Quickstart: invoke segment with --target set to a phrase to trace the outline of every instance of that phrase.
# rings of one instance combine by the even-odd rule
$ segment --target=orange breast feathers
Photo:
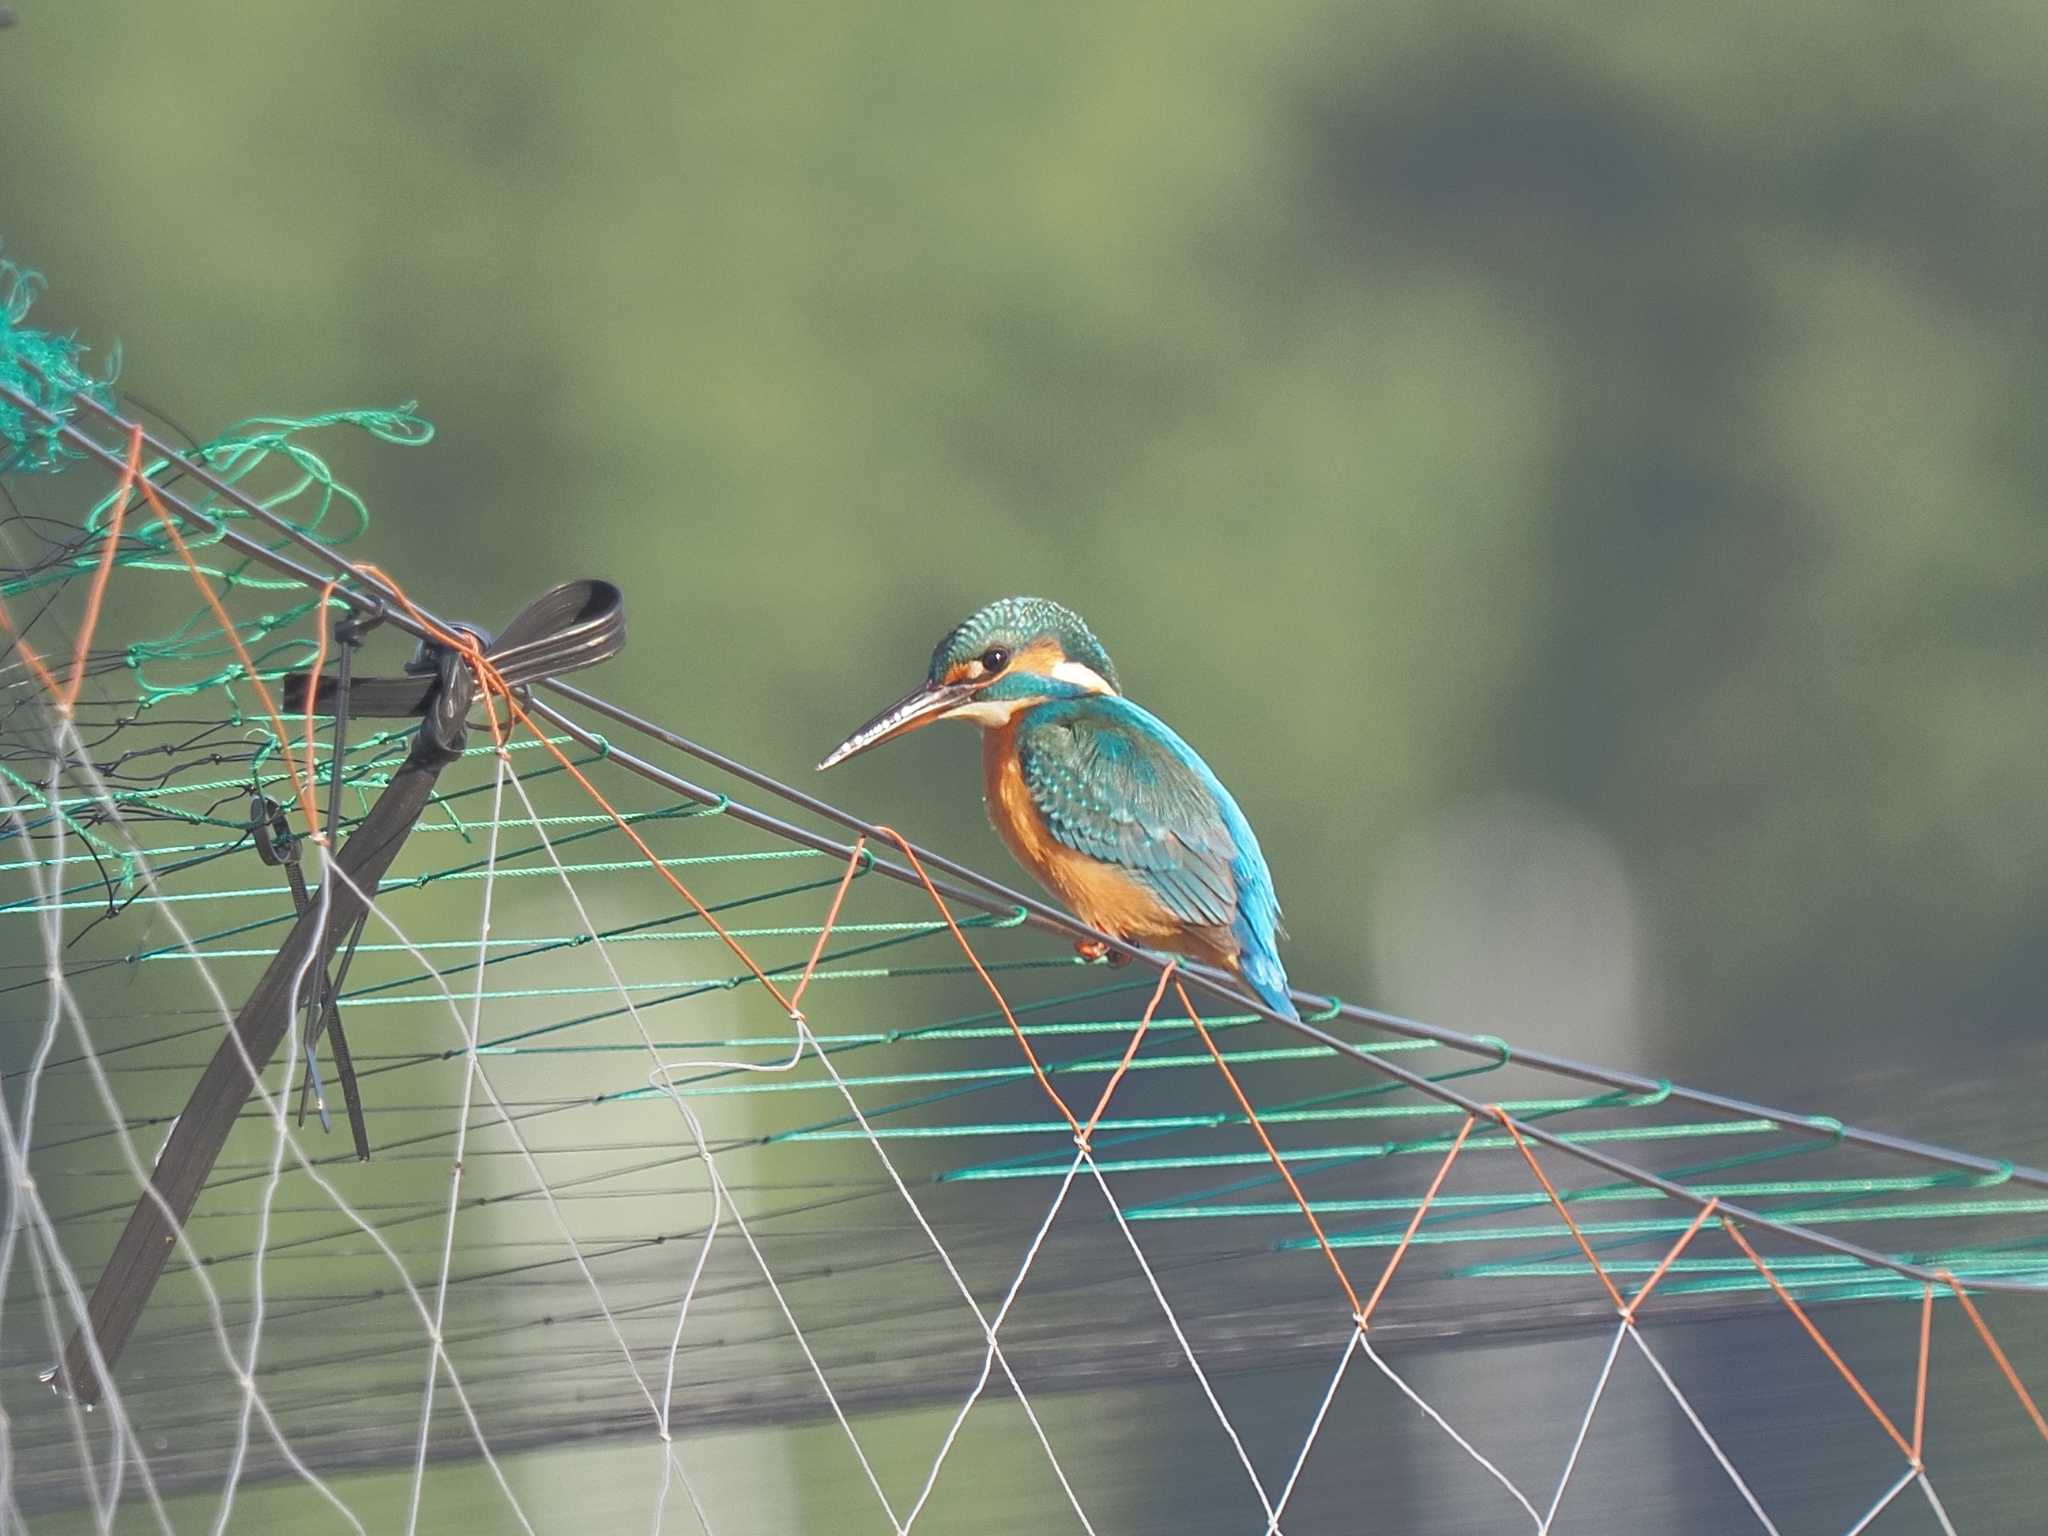
[[[984,731],[985,796],[991,821],[1013,856],[1086,925],[1137,943],[1190,953],[1228,965],[1234,960],[1235,948],[1226,933],[1190,928],[1166,908],[1148,889],[1119,867],[1088,857],[1054,839],[1028,790],[1015,749],[1015,726],[1009,725]]]

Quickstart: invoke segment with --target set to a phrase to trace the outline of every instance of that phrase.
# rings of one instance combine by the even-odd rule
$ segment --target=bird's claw
[[[1077,941],[1075,948],[1078,955],[1089,961],[1104,961],[1113,967],[1121,967],[1130,964],[1130,956],[1119,950],[1113,950],[1108,943],[1099,940]]]

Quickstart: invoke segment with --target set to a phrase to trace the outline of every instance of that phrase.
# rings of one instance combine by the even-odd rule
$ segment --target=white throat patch
[[[977,697],[945,711],[943,718],[968,720],[985,727],[999,728],[1008,725],[1019,712],[1043,702],[1043,698],[1001,700]],[[1064,659],[1052,668],[1050,675],[1053,679],[1092,694],[1113,695],[1115,691],[1103,677],[1085,664]]]
[[[1006,725],[1018,712],[1038,701],[1026,700],[998,700],[974,699],[957,706],[945,712],[943,718],[969,720],[983,726],[998,727]]]
[[[1102,676],[1083,663],[1068,659],[1057,663],[1050,674],[1058,680],[1096,694],[1112,694],[1116,692]]]

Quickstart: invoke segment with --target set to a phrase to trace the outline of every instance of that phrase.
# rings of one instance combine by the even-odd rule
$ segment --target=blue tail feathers
[[[1270,953],[1253,950],[1241,955],[1240,965],[1242,975],[1255,994],[1273,1011],[1288,1019],[1299,1019],[1299,1014],[1290,996],[1289,984],[1284,968],[1278,958]]]

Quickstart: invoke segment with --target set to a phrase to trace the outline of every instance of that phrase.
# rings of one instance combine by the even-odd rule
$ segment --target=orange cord
[[[1690,1225],[1640,1288],[1623,1309],[1624,1321],[1633,1321],[1634,1316],[1673,1264],[1691,1242],[1708,1218],[1718,1206],[1719,1196],[1709,1198],[1699,1209]]]
[[[792,1003],[693,892],[666,867],[645,840],[580,769],[535,724],[491,663],[474,635],[447,630],[429,621],[392,578],[373,565],[367,563],[354,567],[358,573],[379,583],[436,641],[460,652],[476,674],[486,701],[492,693],[503,699],[514,718],[523,725],[632,843],[653,870],[694,909],[786,1013],[795,1011]]]
[[[24,662],[44,689],[62,709],[62,687],[14,622],[3,600],[0,600],[0,627],[5,629],[14,647],[21,655]]]
[[[1476,1117],[1468,1114],[1453,1143],[1442,1161],[1423,1198],[1413,1214],[1403,1236],[1391,1255],[1365,1305],[1358,1313],[1357,1322],[1361,1332],[1369,1326],[1369,1319],[1391,1280],[1395,1270],[1411,1243],[1429,1207],[1436,1197],[1453,1163],[1459,1154],[1476,1122]]]
[[[1497,1105],[1489,1107],[1491,1114],[1509,1133],[1620,1313],[1627,1317],[1628,1308],[1614,1282],[1600,1263],[1578,1225],[1537,1161],[1511,1116]]]
[[[83,686],[87,658],[118,549],[128,501],[139,471],[143,434],[139,423],[131,431],[128,457],[113,502],[113,509],[101,557],[87,590],[84,610],[74,650],[68,683],[61,683],[13,622],[4,602],[0,600],[0,627],[5,629],[31,672],[53,700],[59,714],[69,719]]]
[[[1147,1004],[1119,1063],[1105,1085],[1093,1111],[1077,1134],[1077,1144],[1083,1152],[1089,1151],[1089,1142],[1093,1132],[1105,1112],[1115,1090],[1128,1070],[1150,1026],[1168,985],[1177,967],[1177,962],[1170,961],[1162,970],[1155,990]]]
[[[150,480],[144,477],[139,483],[147,502],[157,515],[242,666],[245,676],[255,689],[271,725],[303,815],[311,832],[320,830],[310,783],[301,773],[291,747],[291,735],[285,728],[270,690],[263,683],[231,617],[194,559],[173,515],[164,506]]]
[[[1050,1080],[1000,988],[985,968],[932,882],[909,842],[893,828],[881,824],[875,831],[890,838],[904,854],[956,941],[995,1000],[1042,1088],[1067,1121],[1078,1143],[1086,1141],[1083,1128]]]
[[[1355,1291],[1311,1206],[1279,1153],[1254,1109],[1193,1006],[1184,987],[1176,980],[1175,990],[1184,1008],[1266,1152],[1300,1208],[1324,1255],[1346,1295],[1354,1320],[1362,1320],[1362,1309]]]
[[[834,893],[816,941],[796,985],[790,995],[791,1011],[796,1011],[820,961],[851,885],[859,869],[867,840],[863,834],[853,845],[847,867]]]
[[[313,692],[323,672],[328,652],[329,628],[325,616],[338,584],[338,580],[329,580],[322,588],[315,610],[318,637],[313,662],[308,674],[308,685],[304,740],[305,759],[309,776],[313,773],[317,758],[316,717],[312,708]],[[327,833],[324,825],[316,821],[311,825],[309,834],[314,842],[325,845]],[[337,742],[334,750],[338,758],[342,745]]]
[[[1781,1301],[1799,1321],[1809,1335],[1902,1452],[1917,1469],[1920,1465],[1917,1452],[1802,1308],[1779,1281],[1767,1264],[1728,1218],[1723,1217],[1720,1223],[1766,1280]]]
[[[101,557],[88,588],[83,616],[74,651],[70,681],[59,700],[59,711],[69,716],[82,689],[87,657],[117,553],[129,497],[139,475],[143,437],[142,428],[138,423],[131,431],[128,455],[116,495]]]
[[[1931,1328],[1933,1312],[1933,1286],[1929,1284],[1923,1288],[1923,1303],[1920,1331],[1912,1444],[1912,1455],[1916,1465],[1920,1462],[1923,1452],[1929,1371],[1931,1352]]]
[[[2029,1393],[1977,1308],[1953,1274],[1943,1270],[1939,1276],[1953,1291],[1998,1367],[2013,1390],[2044,1440],[2048,1440],[2048,1421]]]

